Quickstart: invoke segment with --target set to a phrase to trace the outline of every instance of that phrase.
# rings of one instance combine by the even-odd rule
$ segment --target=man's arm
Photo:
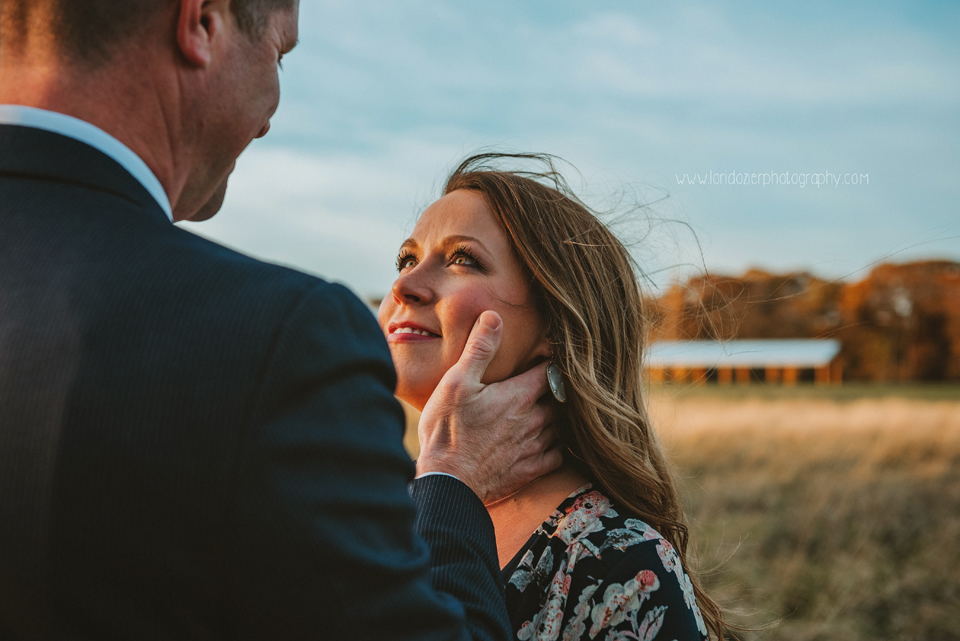
[[[229,560],[230,592],[237,609],[226,616],[236,621],[235,638],[452,639],[506,639],[510,629],[502,597],[492,525],[479,499],[456,479],[417,481],[412,488],[423,509],[419,528],[436,549],[437,570],[432,574],[430,551],[415,529],[416,510],[406,487],[415,469],[402,446],[403,414],[392,394],[395,381],[388,350],[373,317],[355,297],[342,287],[322,284],[304,296],[279,333],[239,451],[236,508]]]
[[[489,603],[504,603],[501,575],[496,550],[495,531],[491,520],[482,503],[469,487],[451,476],[437,474],[418,478],[411,483],[410,492],[417,506],[416,529],[430,548],[432,581],[434,588],[455,598],[467,613],[466,622],[471,639],[512,638],[508,620],[501,618],[499,608],[491,609]],[[495,581],[491,582],[488,575],[492,570]],[[471,532],[470,536],[464,536],[463,532]]]

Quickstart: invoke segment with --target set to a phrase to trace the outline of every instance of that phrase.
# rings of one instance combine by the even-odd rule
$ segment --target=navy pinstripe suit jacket
[[[292,270],[256,261],[173,226],[141,185],[115,162],[90,146],[56,134],[17,126],[0,126],[0,639],[495,639],[509,636],[491,523],[475,494],[453,478],[429,476],[409,486],[414,467],[401,446],[402,413],[392,394],[396,379],[385,342],[368,310],[348,290]]]

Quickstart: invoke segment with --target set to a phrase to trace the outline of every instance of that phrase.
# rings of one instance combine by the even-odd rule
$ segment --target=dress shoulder
[[[506,598],[514,633],[519,640],[655,640],[700,641],[707,638],[707,631],[689,579],[673,546],[648,524],[617,508],[601,491],[586,485],[572,494],[544,521],[512,564],[505,568]]]

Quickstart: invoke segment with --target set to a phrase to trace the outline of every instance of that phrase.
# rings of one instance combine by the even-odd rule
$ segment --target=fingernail
[[[480,317],[480,323],[485,327],[492,330],[499,329],[501,322],[499,315],[489,312],[484,312]]]

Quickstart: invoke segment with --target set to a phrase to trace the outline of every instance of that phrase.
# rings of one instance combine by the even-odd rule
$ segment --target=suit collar
[[[146,188],[126,169],[110,156],[87,144],[61,134],[26,126],[0,124],[0,174],[12,174],[77,184],[116,194],[139,205],[152,216],[158,216],[163,220],[169,222],[167,214]]]
[[[0,106],[0,124],[19,125],[47,131],[63,135],[87,144],[104,153],[121,165],[138,180],[157,201],[172,221],[172,212],[168,197],[162,185],[153,172],[140,156],[113,136],[91,123],[63,113],[28,106],[7,104]]]

